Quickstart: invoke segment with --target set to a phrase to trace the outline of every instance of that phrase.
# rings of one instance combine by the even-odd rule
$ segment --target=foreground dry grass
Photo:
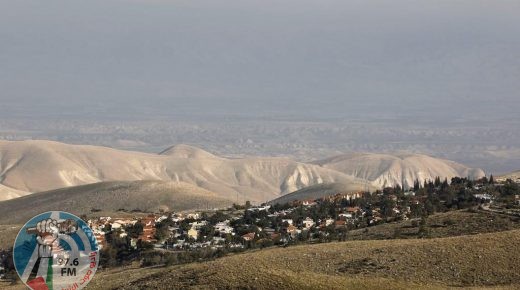
[[[14,242],[15,239],[22,225],[0,225],[0,249],[6,249],[13,246]]]
[[[511,216],[480,210],[466,210],[461,210],[439,213],[429,216],[427,220],[427,226],[429,233],[429,237],[433,238],[448,237],[505,231],[511,230],[520,229],[520,217]],[[348,238],[352,240],[365,240],[392,239],[396,238],[396,232],[398,232],[398,238],[404,239],[409,238],[418,238],[418,234],[419,226],[413,227],[411,220],[406,221],[382,224],[372,227],[357,230],[353,230],[349,232]]]
[[[196,263],[168,268],[141,270],[130,270],[118,273],[111,272],[101,273],[94,280],[89,289],[117,288],[122,289],[162,289],[193,288],[212,289],[216,288],[269,289],[439,289],[451,287],[489,287],[500,289],[512,289],[520,287],[520,272],[518,268],[520,261],[520,230],[506,232],[468,236],[422,240],[355,241],[314,245],[307,245],[285,248],[276,248],[230,256],[206,263]]]

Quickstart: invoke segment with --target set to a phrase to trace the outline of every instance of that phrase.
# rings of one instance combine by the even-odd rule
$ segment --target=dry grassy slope
[[[429,216],[427,220],[427,228],[429,232],[429,237],[433,238],[448,237],[505,231],[511,230],[520,229],[520,218],[491,212],[483,211],[458,210],[444,213],[439,213]],[[348,238],[354,240],[385,239],[402,238],[418,238],[419,227],[412,227],[412,220],[399,222],[391,223],[387,223],[364,229],[354,230],[349,232]]]
[[[15,238],[22,226],[23,225],[14,224],[12,225],[0,225],[0,249],[6,249],[12,247],[14,243]]]
[[[180,211],[185,210],[215,208],[220,208],[232,205],[231,201],[220,197],[214,193],[186,183],[157,181],[134,181],[132,182],[107,182],[67,188],[46,192],[38,193],[16,199],[0,202],[0,224],[23,223],[39,213],[52,210],[60,210],[70,212],[77,215],[90,214],[92,208],[100,209],[104,212],[114,212],[120,209],[132,210],[139,209],[148,212],[155,212],[160,209]]]
[[[434,180],[437,176],[450,179],[455,176],[466,177],[479,178],[485,175],[481,169],[470,168],[455,162],[419,154],[398,154],[394,155],[386,154],[360,153],[355,153],[337,156],[312,163],[328,168],[371,181],[377,186],[382,187],[405,183],[406,187],[411,187],[416,179],[422,182],[425,180]]]
[[[306,187],[294,192],[284,195],[269,202],[269,203],[273,204],[278,203],[282,204],[297,200],[302,200],[315,199],[332,195],[339,193],[343,193],[354,192],[359,189],[355,186],[350,185],[352,184],[332,183],[323,183]],[[365,190],[375,190],[376,187],[367,182]]]
[[[299,246],[286,248],[276,248],[230,256],[209,262],[191,264],[153,271],[148,274],[134,277],[125,273],[96,277],[90,289],[103,289],[109,286],[121,289],[188,288],[222,288],[293,289],[396,289],[443,288],[449,286],[484,286],[503,285],[511,288],[520,287],[520,272],[517,267],[520,262],[520,230],[497,233],[423,240],[417,239],[405,240],[359,241]],[[106,284],[106,281],[120,281],[116,284]],[[119,275],[122,275],[128,279],[121,279]]]
[[[9,187],[24,191],[35,192],[104,181],[161,180],[183,181],[220,194],[222,197],[235,199],[237,193],[244,194],[244,198],[254,201],[265,201],[310,185],[326,182],[339,182],[357,185],[362,189],[363,181],[349,175],[315,165],[301,163],[285,158],[257,158],[229,159],[218,157],[200,149],[184,145],[175,146],[160,154],[152,154],[111,149],[106,147],[71,145],[48,141],[0,141],[0,183]]]

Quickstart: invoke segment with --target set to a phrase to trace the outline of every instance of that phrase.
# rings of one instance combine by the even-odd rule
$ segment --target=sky
[[[376,117],[414,118],[423,117],[440,121],[451,119],[519,120],[520,96],[520,1],[491,1],[469,0],[447,1],[370,1],[246,0],[228,1],[94,0],[82,1],[0,0],[0,118],[66,117],[73,118],[216,118],[229,117],[359,118],[369,120]]]

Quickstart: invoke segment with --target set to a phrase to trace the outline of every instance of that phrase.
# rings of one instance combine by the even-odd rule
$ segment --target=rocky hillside
[[[16,142],[0,141],[0,184],[24,192],[38,192],[73,186],[109,181],[155,180],[185,182],[217,193],[220,197],[236,200],[239,194],[240,198],[257,202],[270,200],[284,194],[315,184],[333,182],[351,184],[353,188],[362,189],[365,181],[349,175],[316,165],[297,162],[287,158],[255,158],[229,159],[216,156],[201,149],[185,145],[176,146],[158,154],[127,151],[95,146],[70,145],[56,142],[44,141],[20,141]],[[10,194],[2,196],[4,200],[15,195]]]
[[[391,187],[404,184],[405,187],[412,187],[415,180],[419,180],[421,183],[425,180],[433,180],[438,176],[449,180],[453,177],[457,176],[462,177],[468,177],[476,179],[483,177],[486,174],[480,169],[471,168],[455,162],[419,154],[398,154],[394,155],[386,154],[360,153],[349,154],[341,155],[318,161],[312,163],[363,179],[371,181],[375,186],[382,187]]]

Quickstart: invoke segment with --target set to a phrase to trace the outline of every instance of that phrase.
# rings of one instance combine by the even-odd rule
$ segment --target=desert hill
[[[7,200],[16,198],[30,194],[29,192],[26,192],[10,188],[1,184],[0,185],[0,202],[4,200]]]
[[[176,211],[202,209],[222,208],[231,205],[231,201],[220,197],[214,193],[187,183],[168,181],[133,181],[129,182],[105,182],[72,187],[37,193],[7,201],[0,202],[0,224],[14,224],[23,223],[39,213],[58,209],[79,215],[92,213],[92,209],[108,213],[123,209],[127,211],[138,210],[146,212],[157,212],[161,209],[168,211],[172,210]]]
[[[20,191],[31,192],[46,191],[66,187],[108,181],[156,180],[185,182],[218,193],[221,197],[236,200],[237,194],[252,201],[266,201],[310,185],[327,182],[337,182],[352,184],[353,188],[362,189],[365,182],[349,175],[316,165],[297,162],[287,158],[253,158],[231,159],[222,158],[194,147],[183,145],[172,147],[159,154],[126,151],[96,146],[72,145],[48,141],[0,141],[0,184]]]
[[[447,238],[425,239],[338,242],[313,245],[304,245],[285,248],[274,248],[230,256],[208,262],[183,265],[160,269],[120,271],[98,274],[89,286],[93,289],[148,289],[162,288],[165,284],[172,288],[204,288],[208,285],[216,285],[220,288],[233,289],[251,285],[258,289],[445,289],[449,287],[487,287],[500,286],[510,290],[520,286],[520,274],[516,266],[520,261],[520,252],[516,251],[520,244],[520,230]]]
[[[404,184],[407,188],[412,187],[416,179],[423,183],[426,180],[433,180],[438,176],[449,180],[456,176],[477,179],[486,175],[481,169],[470,168],[455,162],[419,154],[398,154],[394,155],[386,154],[362,153],[353,153],[336,156],[326,159],[313,162],[315,164],[363,179],[371,181],[375,186],[382,187],[391,187]]]
[[[196,147],[184,144],[180,144],[178,145],[172,146],[159,153],[159,155],[163,155],[178,158],[186,158],[207,159],[217,159],[219,158],[215,155]]]
[[[454,162],[417,154],[397,155],[371,154],[353,154],[343,155],[311,163],[298,162],[288,158],[253,157],[232,159],[217,156],[198,148],[186,145],[179,145],[171,147],[158,154],[128,151],[96,146],[73,145],[49,141],[31,140],[27,141],[0,141],[0,200],[10,199],[30,193],[46,191],[67,187],[110,181],[127,181],[150,180],[185,182],[216,193],[222,198],[234,200],[250,200],[254,202],[264,202],[307,187],[322,184],[343,184],[341,190],[361,191],[371,185],[378,187],[391,186],[404,182],[409,187],[417,177],[420,181],[440,177],[467,176],[477,178],[485,174],[479,169],[472,169]]]
[[[516,182],[520,182],[520,171],[516,171],[514,172],[513,172],[496,177],[496,180],[499,181],[504,181],[508,179],[510,179]]]

